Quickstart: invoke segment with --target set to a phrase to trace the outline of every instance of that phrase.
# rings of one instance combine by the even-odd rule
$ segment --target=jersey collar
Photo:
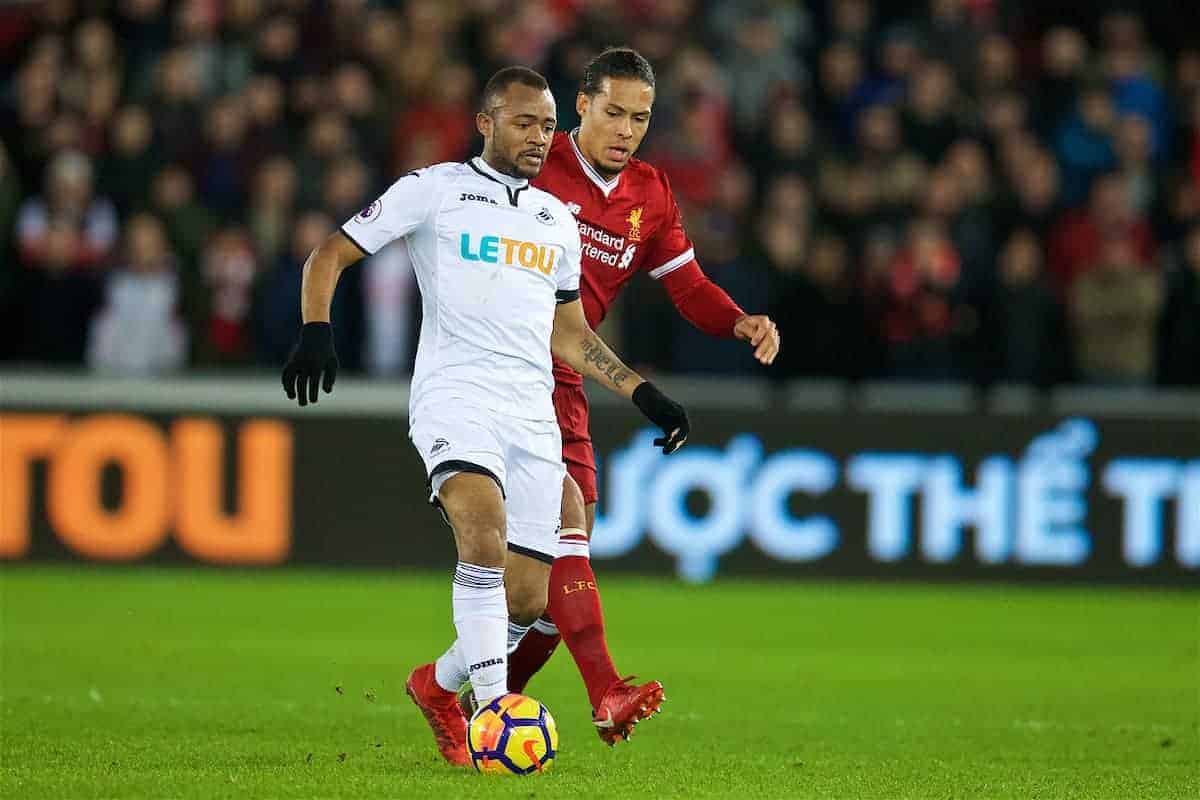
[[[504,174],[496,170],[490,165],[480,156],[471,158],[470,163],[478,172],[491,179],[513,188],[524,188],[528,186],[528,180],[521,178],[516,178]]]
[[[582,153],[577,144],[576,138],[579,131],[578,127],[569,133],[568,137],[573,151],[579,162],[585,174],[600,190],[606,198],[618,186],[620,179],[620,173],[610,180],[606,180],[590,163]]]

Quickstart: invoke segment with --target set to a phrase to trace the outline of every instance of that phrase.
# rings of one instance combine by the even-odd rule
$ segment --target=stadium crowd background
[[[704,269],[748,310],[768,310],[781,327],[785,348],[771,375],[1021,382],[1200,385],[1200,40],[1195,10],[1149,2],[1150,13],[1092,3],[988,0],[754,2],[682,0],[412,0],[405,2],[262,0],[49,0],[0,6],[0,358],[25,363],[88,365],[96,370],[138,374],[239,365],[279,366],[296,336],[301,262],[319,240],[405,170],[472,154],[476,92],[493,69],[513,62],[533,65],[550,78],[563,130],[575,125],[574,96],[584,63],[605,44],[630,44],[646,54],[658,71],[658,100],[642,156],[667,170]],[[343,370],[402,375],[411,363],[417,319],[416,294],[403,247],[392,247],[344,275],[333,313]],[[662,372],[757,373],[743,343],[714,341],[689,328],[651,280],[634,281],[607,332],[630,363]]]

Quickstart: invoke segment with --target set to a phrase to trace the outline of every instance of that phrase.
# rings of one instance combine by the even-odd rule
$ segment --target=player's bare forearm
[[[579,352],[582,356],[583,366],[568,361],[575,369],[599,382],[607,388],[626,398],[631,397],[634,389],[644,380],[623,363],[601,338],[589,329],[579,341]]]
[[[336,285],[342,271],[360,259],[363,254],[355,244],[340,231],[335,231],[308,257],[303,268],[301,299],[302,318],[304,322],[329,322],[331,305]]]
[[[634,390],[644,379],[626,365],[588,325],[579,300],[557,306],[551,344],[553,354],[582,374],[595,380],[606,388],[626,398],[631,398]]]

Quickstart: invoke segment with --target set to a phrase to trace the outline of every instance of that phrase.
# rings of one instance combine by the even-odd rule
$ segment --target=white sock
[[[435,679],[439,686],[448,691],[457,692],[468,679],[466,664],[459,652],[457,639],[446,652],[435,661]]]
[[[531,625],[521,625],[510,618],[508,622],[507,654],[513,653],[526,633],[530,629]]]
[[[458,640],[448,653],[455,650],[471,682],[478,702],[482,705],[507,692],[507,658],[506,645],[508,616],[506,596],[503,581],[504,569],[481,566],[460,561],[456,568],[452,591],[453,613]]]
[[[468,679],[466,665],[458,650],[457,640],[435,663],[435,680],[444,690],[457,692]],[[510,619],[508,623],[507,636],[507,654],[511,654],[517,647],[524,636],[531,626],[523,626]],[[539,619],[538,623],[548,624]]]

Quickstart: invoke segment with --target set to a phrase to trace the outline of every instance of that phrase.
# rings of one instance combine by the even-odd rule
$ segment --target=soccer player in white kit
[[[484,140],[483,154],[464,163],[445,163],[407,173],[314,251],[305,264],[301,299],[304,327],[282,375],[285,391],[302,406],[317,401],[319,385],[331,392],[337,368],[330,324],[330,304],[340,271],[398,238],[407,242],[422,297],[423,317],[410,395],[410,437],[426,465],[431,498],[453,530],[458,556],[452,591],[453,618],[458,638],[439,659],[412,670],[406,689],[433,729],[440,753],[453,764],[468,765],[465,718],[455,692],[469,679],[480,706],[506,693],[507,655],[545,608],[549,570],[557,549],[564,467],[554,407],[551,353],[634,403],[665,433],[656,443],[668,454],[682,445],[690,429],[685,410],[623,364],[588,326],[579,296],[581,242],[573,216],[557,198],[528,184],[540,172],[556,126],[555,102],[542,75],[522,66],[502,69],[487,84],[476,125]]]

